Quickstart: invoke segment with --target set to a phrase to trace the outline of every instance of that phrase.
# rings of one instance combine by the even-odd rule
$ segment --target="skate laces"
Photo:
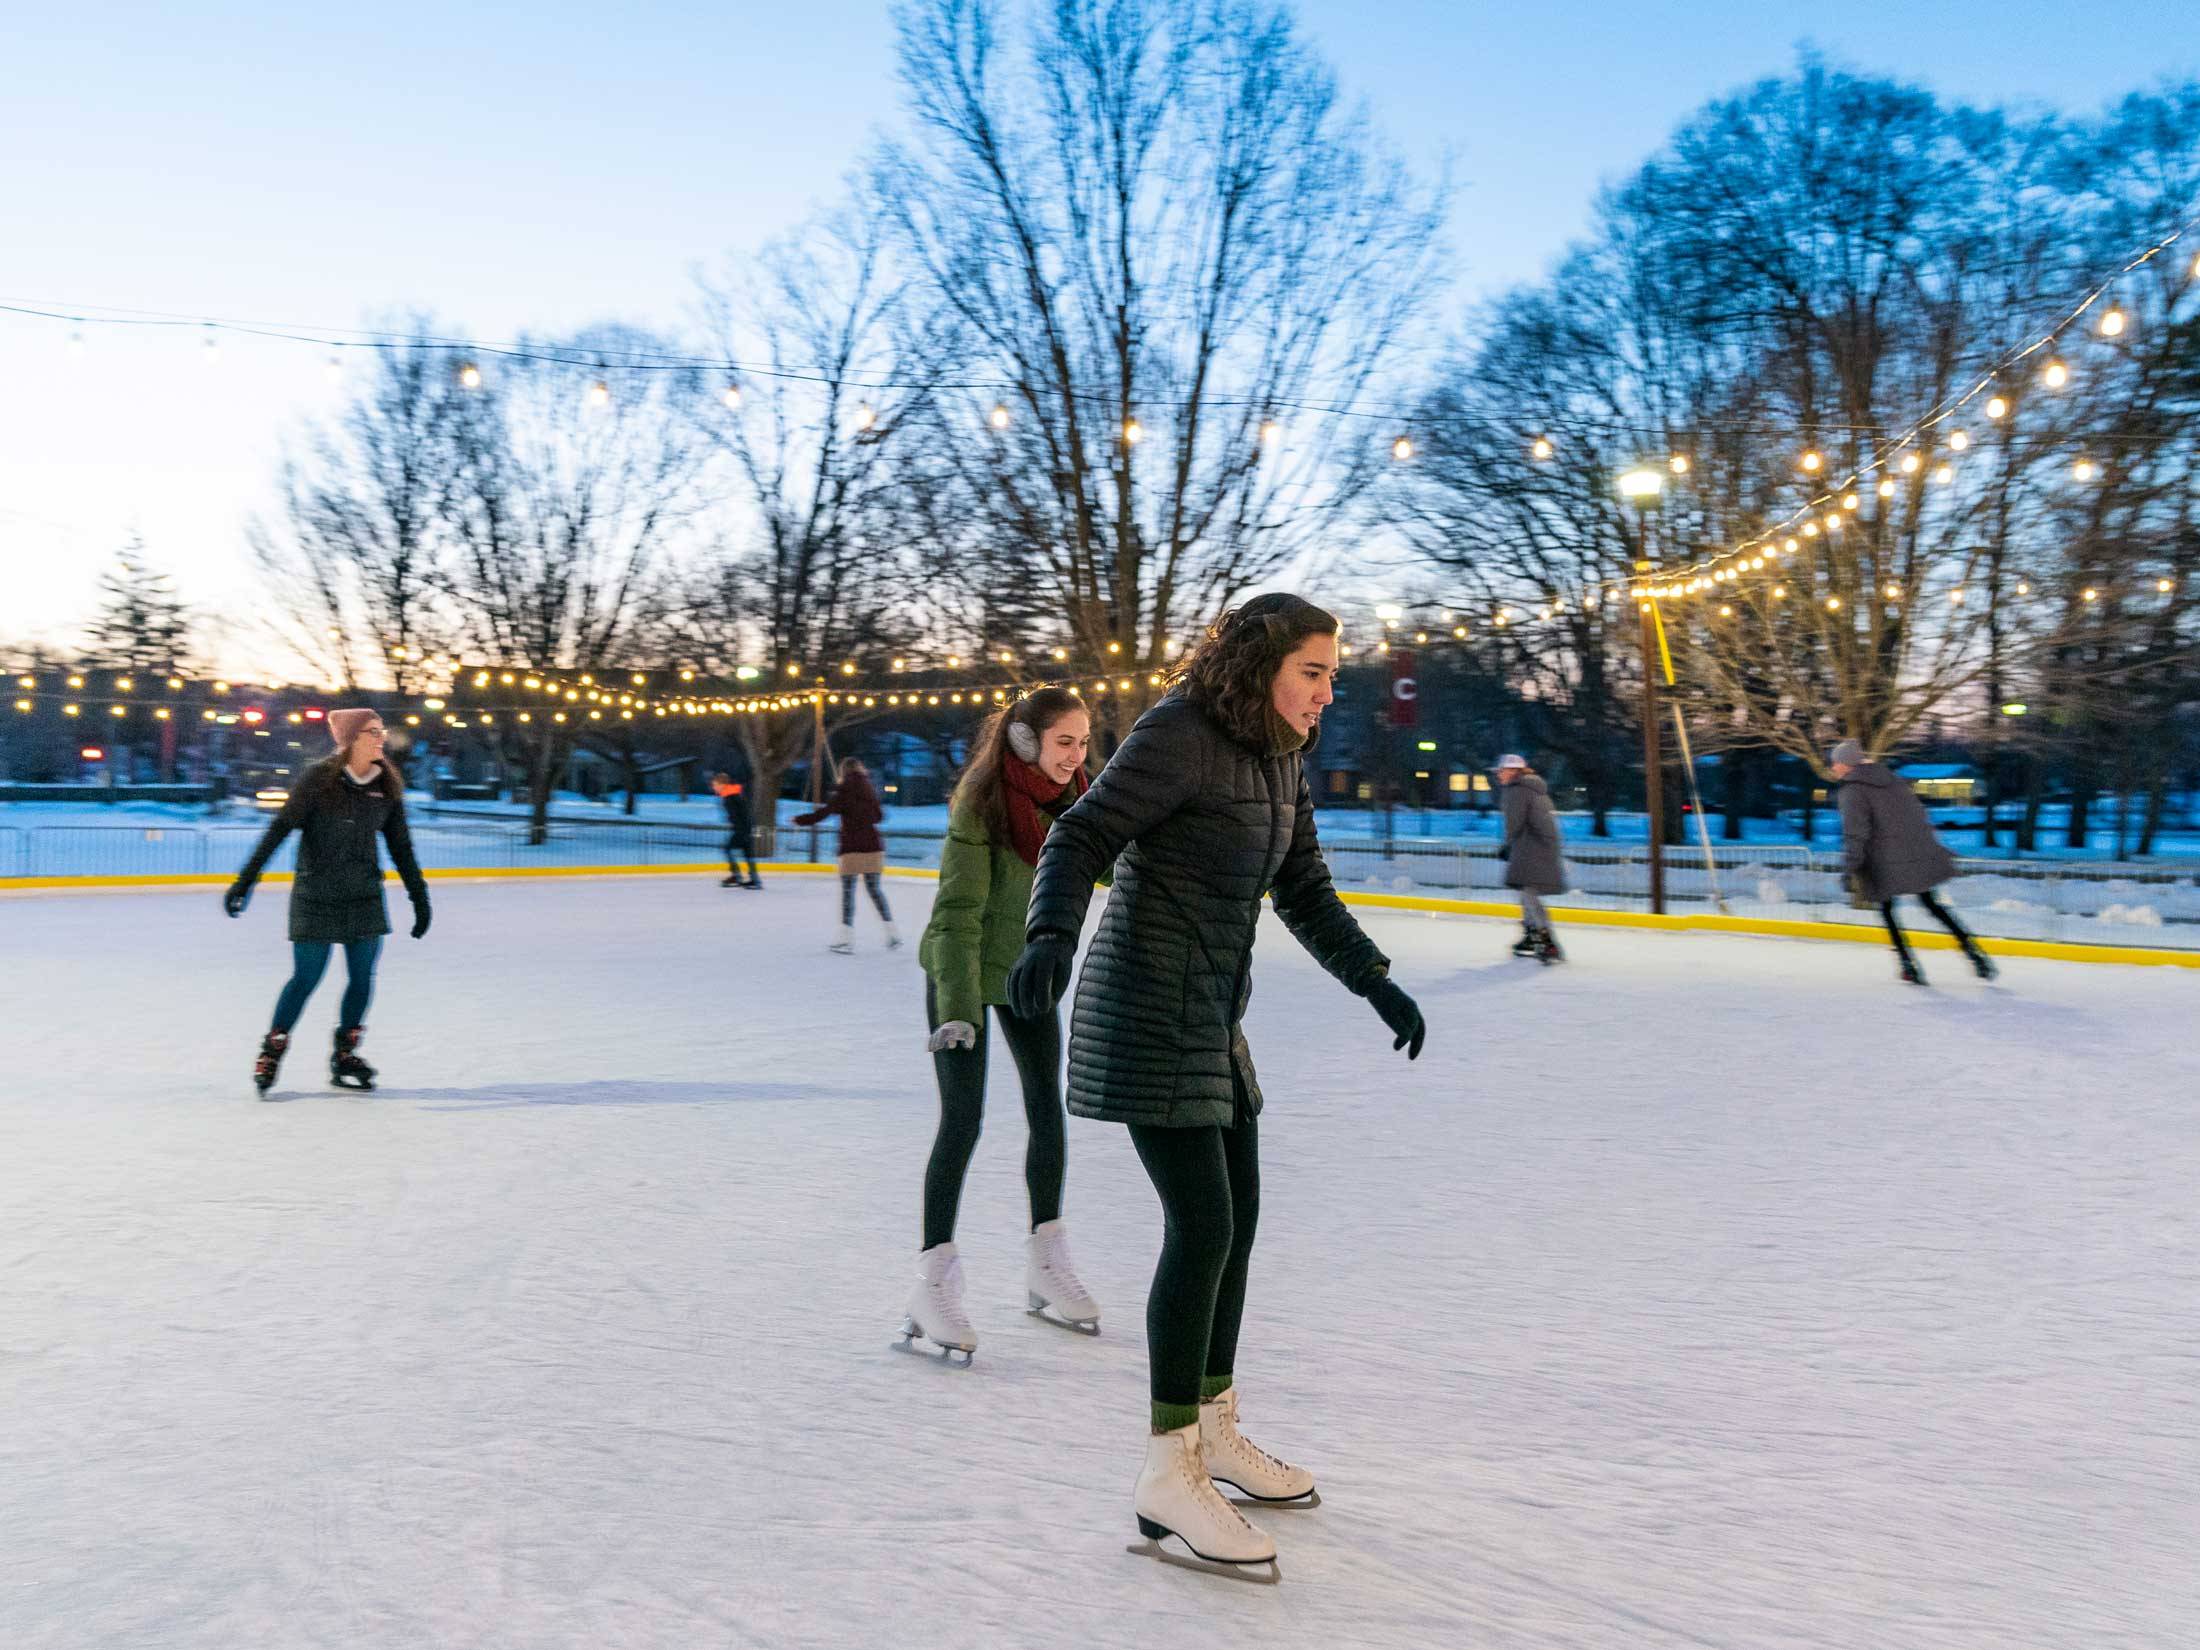
[[[1179,1474],[1195,1501],[1212,1517],[1219,1517],[1226,1523],[1248,1530],[1252,1528],[1249,1522],[1231,1501],[1222,1494],[1199,1460],[1198,1444],[1196,1438],[1176,1451]]]
[[[1216,1407],[1219,1424],[1217,1429],[1230,1452],[1246,1463],[1282,1475],[1288,1475],[1296,1469],[1255,1444],[1238,1429],[1235,1396],[1226,1401],[1218,1401]]]

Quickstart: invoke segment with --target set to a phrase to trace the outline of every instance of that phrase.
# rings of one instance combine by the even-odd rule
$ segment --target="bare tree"
[[[274,587],[266,622],[277,637],[313,668],[347,689],[377,677],[408,693],[430,677],[430,664],[452,640],[451,615],[440,605],[441,569],[461,463],[460,431],[473,411],[472,393],[460,379],[465,363],[428,339],[428,322],[415,323],[415,342],[378,351],[366,387],[333,423],[311,425],[281,465],[277,516],[250,522],[247,534],[257,562]]]
[[[866,387],[905,383],[911,375],[901,345],[904,320],[886,262],[878,213],[843,208],[769,248],[744,278],[707,287],[704,304],[715,350],[728,358],[758,361],[762,370],[725,383],[703,384],[688,404],[699,416],[694,431],[720,458],[713,476],[725,509],[716,544],[681,574],[657,620],[664,650],[721,692],[779,691],[789,707],[741,715],[734,728],[751,769],[752,792],[768,823],[788,767],[814,754],[820,718],[804,694],[831,694],[849,666],[868,679],[889,673],[925,633],[928,605],[917,569],[923,551],[905,506],[909,479],[897,467],[900,446],[925,405],[922,389]],[[847,700],[822,719],[828,733],[862,717],[861,703]]]
[[[1388,444],[1356,414],[1433,290],[1440,210],[1380,148],[1281,10],[1252,0],[1067,0],[1017,7],[1004,0],[912,0],[899,11],[901,69],[914,131],[882,152],[876,178],[937,353],[928,448],[962,500],[937,571],[994,591],[1043,574],[1064,648],[1084,661],[1145,672],[1164,663],[1171,639],[1243,589],[1322,552]]]
[[[460,465],[453,490],[452,541],[439,585],[459,623],[462,645],[483,665],[601,677],[604,683],[569,689],[575,698],[528,712],[528,722],[505,730],[521,748],[529,774],[534,841],[541,841],[555,777],[577,737],[606,733],[614,745],[637,712],[618,703],[615,673],[633,663],[627,651],[641,624],[650,578],[687,534],[703,501],[708,452],[695,436],[683,404],[690,392],[683,374],[588,366],[591,358],[624,364],[664,358],[651,339],[624,329],[604,329],[528,351],[545,358],[509,360],[459,429]]]

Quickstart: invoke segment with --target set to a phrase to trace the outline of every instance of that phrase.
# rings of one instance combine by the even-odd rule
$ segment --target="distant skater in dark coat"
[[[713,777],[712,788],[721,801],[729,832],[724,846],[730,874],[722,880],[720,886],[753,889],[761,888],[756,866],[752,814],[743,786],[721,771]],[[741,875],[744,862],[747,869],[746,879]]]
[[[1535,957],[1547,966],[1565,959],[1556,939],[1542,896],[1566,892],[1560,828],[1549,800],[1547,783],[1517,754],[1505,754],[1497,762],[1496,773],[1502,792],[1504,839],[1501,856],[1506,862],[1505,885],[1520,891],[1524,936],[1513,948],[1514,955]]]
[[[1867,761],[1859,741],[1843,740],[1830,752],[1830,772],[1841,785],[1839,805],[1843,828],[1846,875],[1858,899],[1878,905],[1900,963],[1901,979],[1914,984],[1927,983],[1895,915],[1897,897],[1912,894],[1954,936],[1981,979],[1993,979],[1996,966],[1977,941],[1933,892],[1956,873],[1956,861],[1938,837],[1920,801],[1898,776],[1877,762]]]
[[[878,829],[884,812],[864,764],[852,757],[842,764],[833,794],[823,807],[795,817],[793,824],[806,827],[838,814],[841,821],[838,862],[841,889],[841,919],[838,935],[828,948],[835,953],[848,954],[854,950],[855,884],[860,876],[872,903],[882,921],[889,950],[902,945],[882,885],[886,846]]]

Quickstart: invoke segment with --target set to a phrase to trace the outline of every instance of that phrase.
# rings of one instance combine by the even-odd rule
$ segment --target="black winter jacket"
[[[753,833],[753,821],[750,807],[745,792],[736,790],[723,793],[720,797],[730,836],[738,843],[746,844],[751,841]]]
[[[1079,935],[1097,878],[1114,865],[1112,890],[1078,982],[1069,1049],[1069,1110],[1090,1119],[1180,1127],[1233,1124],[1240,1091],[1257,1114],[1262,1100],[1241,1023],[1250,995],[1250,958],[1264,894],[1296,939],[1347,988],[1364,995],[1389,965],[1338,897],[1319,850],[1310,796],[1298,751],[1276,754],[1241,743],[1200,705],[1178,693],[1144,714],[1084,797],[1054,824],[1039,860],[1026,934]]]
[[[313,764],[296,780],[289,797],[238,876],[237,882],[249,889],[285,838],[295,830],[300,838],[289,909],[289,936],[292,940],[341,943],[389,933],[377,836],[387,840],[392,862],[416,906],[427,902],[426,886],[412,848],[404,811],[401,779],[385,759],[375,777],[362,785],[346,776],[340,754]]]

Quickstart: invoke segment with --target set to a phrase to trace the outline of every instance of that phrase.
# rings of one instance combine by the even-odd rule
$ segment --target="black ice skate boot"
[[[1565,961],[1565,955],[1558,943],[1552,930],[1545,927],[1537,932],[1534,955],[1545,966]]]
[[[1533,926],[1524,923],[1523,935],[1511,948],[1511,954],[1516,957],[1526,958],[1537,956],[1539,947],[1538,932]]]
[[[1963,941],[1963,949],[1979,978],[1985,981],[1992,981],[1999,971],[1994,962],[1974,937],[1966,935]]]
[[[363,1034],[363,1026],[341,1027],[336,1031],[330,1066],[332,1086],[372,1090],[376,1071],[355,1053]]]
[[[258,1093],[264,1097],[274,1084],[282,1058],[287,1051],[289,1036],[287,1032],[271,1031],[263,1037],[253,1071],[253,1082]]]

